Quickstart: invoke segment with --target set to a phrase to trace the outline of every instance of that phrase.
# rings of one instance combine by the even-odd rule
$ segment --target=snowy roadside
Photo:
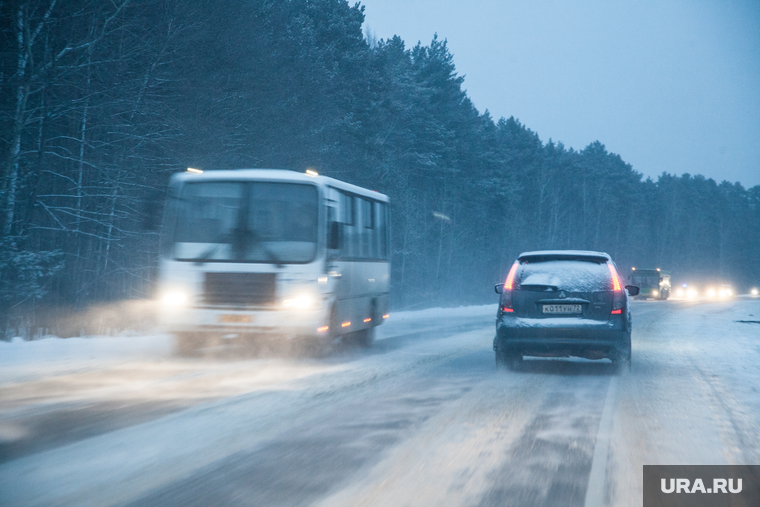
[[[14,338],[11,342],[0,341],[0,384],[29,381],[42,376],[54,376],[104,368],[125,362],[168,359],[173,356],[173,339],[169,334],[153,333],[138,335],[73,337],[63,339],[53,336],[31,341]],[[388,339],[411,332],[425,332],[464,320],[483,319],[487,322],[496,314],[496,304],[453,308],[437,308],[393,313],[386,323],[377,329],[376,340]]]
[[[331,417],[334,403],[349,402],[356,397],[364,401],[377,396],[380,385],[397,391],[412,378],[424,376],[426,371],[454,358],[488,347],[490,336],[481,329],[434,340],[419,340],[391,353],[361,355],[358,360],[316,362],[307,360],[317,368],[303,376],[258,389],[248,384],[244,394],[201,404],[159,419],[104,434],[11,461],[0,465],[0,488],[16,503],[46,505],[71,505],[117,503],[131,499],[154,488],[180,478],[243,449],[249,452],[271,439],[310,419]],[[427,312],[418,321],[405,315],[403,321],[425,322],[437,312]],[[460,322],[469,320],[470,315],[461,314]]]

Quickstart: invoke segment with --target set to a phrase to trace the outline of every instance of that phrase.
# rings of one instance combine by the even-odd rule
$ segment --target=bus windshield
[[[660,280],[660,276],[657,272],[656,274],[636,274],[631,277],[632,282],[642,288],[655,288],[659,287]]]
[[[317,248],[318,195],[316,186],[305,184],[264,182],[191,182],[183,186],[178,201],[176,227],[174,233],[174,257],[178,260],[205,262],[262,262],[278,264],[311,262],[315,257]]]

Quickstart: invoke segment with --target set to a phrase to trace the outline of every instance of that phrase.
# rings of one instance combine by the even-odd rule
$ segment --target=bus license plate
[[[543,305],[543,314],[578,314],[582,313],[582,306],[579,304],[554,304],[550,305]]]
[[[252,316],[248,315],[238,314],[223,314],[219,315],[218,319],[220,323],[250,323],[253,321]]]

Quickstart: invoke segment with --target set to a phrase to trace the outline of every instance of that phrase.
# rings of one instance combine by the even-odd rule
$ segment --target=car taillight
[[[512,293],[514,282],[514,280],[519,263],[515,262],[512,266],[509,272],[503,287],[501,298],[500,307],[503,312],[514,312],[512,305]]]
[[[519,265],[516,261],[512,266],[508,274],[504,287],[505,290],[512,290],[513,288],[514,276],[515,278],[516,271]]]
[[[611,275],[612,281],[612,287],[613,291],[618,292],[622,291],[622,287],[617,273],[614,266],[611,263],[607,263]]]
[[[619,277],[615,268],[611,263],[607,263],[612,280],[613,300],[613,304],[611,312],[611,315],[617,315],[622,313],[625,303],[625,295]]]

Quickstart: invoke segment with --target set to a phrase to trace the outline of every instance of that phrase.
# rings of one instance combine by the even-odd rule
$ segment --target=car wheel
[[[495,365],[496,369],[506,369],[507,367],[507,363],[506,358],[505,358],[503,353],[497,349],[496,351],[495,349]]]
[[[625,364],[630,370],[632,354],[630,335],[629,335],[623,348],[615,350],[612,355],[611,359],[614,365],[618,366],[618,367]]]
[[[516,352],[510,352],[505,355],[505,360],[507,368],[514,371],[518,371],[521,367],[523,363],[523,354]]]

